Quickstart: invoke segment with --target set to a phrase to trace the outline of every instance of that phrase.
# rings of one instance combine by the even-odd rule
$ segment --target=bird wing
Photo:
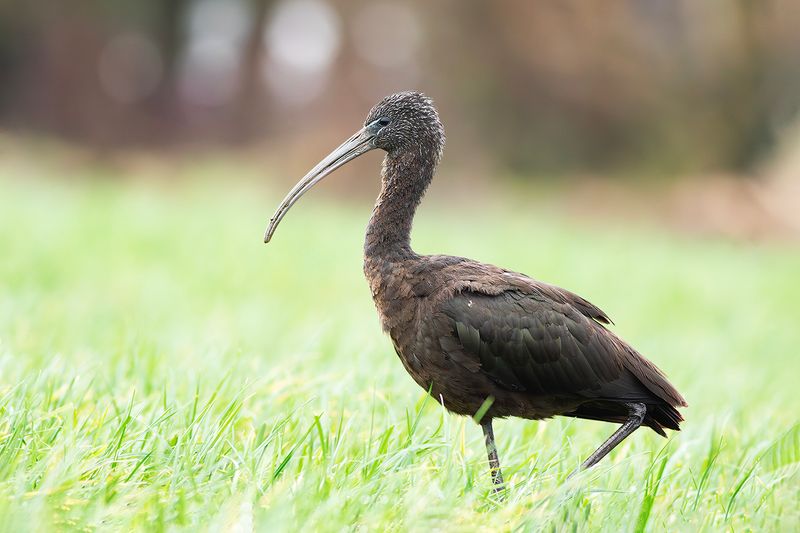
[[[533,290],[555,302],[564,304],[568,304],[577,310],[586,317],[603,324],[614,324],[604,311],[587,300],[578,295],[560,287],[533,280],[525,279]]]
[[[654,401],[654,396],[666,400],[670,395],[658,390],[665,386],[674,391],[658,369],[620,339],[596,321],[609,321],[604,313],[585,300],[553,286],[543,285],[545,290],[509,290],[493,295],[468,290],[457,293],[442,303],[441,312],[450,323],[450,331],[439,338],[442,349],[455,361],[474,371],[482,371],[502,388],[538,395],[577,394],[588,398],[633,401]],[[664,381],[655,386],[645,385],[637,374],[636,359],[644,361],[645,369],[657,374],[655,381]]]

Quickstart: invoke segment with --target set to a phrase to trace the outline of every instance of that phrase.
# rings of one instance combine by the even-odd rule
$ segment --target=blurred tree
[[[155,15],[153,23],[155,36],[161,52],[163,68],[163,74],[158,89],[154,95],[153,99],[157,113],[163,118],[162,127],[170,128],[177,122],[179,105],[177,89],[178,84],[181,55],[183,51],[184,33],[184,26],[188,6],[192,0],[167,0],[155,4]]]
[[[235,115],[234,138],[238,140],[245,140],[263,131],[261,127],[264,122],[259,119],[268,113],[265,107],[265,89],[262,83],[262,74],[261,69],[264,62],[264,38],[268,17],[269,9],[273,3],[271,0],[250,0],[252,7],[252,17],[243,49],[240,71],[241,75]]]

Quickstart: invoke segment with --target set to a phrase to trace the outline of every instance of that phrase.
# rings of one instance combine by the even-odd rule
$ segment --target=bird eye
[[[384,117],[379,119],[378,118],[377,123],[382,127],[384,127],[388,125],[391,121],[389,118]]]

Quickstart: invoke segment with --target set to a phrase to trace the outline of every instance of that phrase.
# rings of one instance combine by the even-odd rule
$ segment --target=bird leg
[[[500,467],[499,459],[494,437],[491,418],[481,424],[485,438],[485,443],[487,448],[490,470],[494,487],[493,493],[497,494],[501,493],[505,490],[505,486]]]
[[[628,410],[628,420],[623,424],[594,452],[581,464],[580,470],[587,469],[595,465],[613,449],[635,430],[640,427],[644,419],[646,412],[646,408],[645,404],[637,402],[625,403]]]

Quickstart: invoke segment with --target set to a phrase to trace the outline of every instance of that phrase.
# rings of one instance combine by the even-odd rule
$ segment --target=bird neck
[[[410,245],[410,235],[415,212],[433,176],[438,159],[438,153],[427,153],[427,151],[410,151],[392,152],[387,154],[383,166],[381,190],[375,205],[367,230],[365,242],[365,257],[369,259],[398,260],[416,256]]]

